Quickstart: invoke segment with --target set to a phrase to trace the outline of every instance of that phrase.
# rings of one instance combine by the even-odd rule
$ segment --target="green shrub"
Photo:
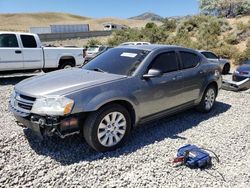
[[[157,26],[155,23],[151,22],[150,22],[146,24],[145,28],[148,29],[156,28]]]
[[[221,28],[221,31],[224,32],[232,30],[233,28],[230,26],[228,21],[222,18],[221,18],[217,21],[219,21],[219,24]]]
[[[221,28],[222,22],[225,26],[226,22],[221,19],[216,18],[216,17],[202,15],[200,16],[193,16],[189,18],[182,21],[177,27],[177,32],[183,32],[181,31],[191,32],[195,32],[199,30],[201,30],[199,29],[205,25],[203,24],[205,24],[209,26],[212,32],[212,34],[220,35],[221,31]]]
[[[229,59],[234,59],[236,55],[240,54],[239,53],[238,49],[234,46],[226,44],[227,45],[225,45],[212,49],[218,56]]]
[[[99,45],[103,44],[97,39],[89,39],[87,43],[88,46]]]
[[[164,19],[163,23],[162,28],[170,32],[174,32],[176,30],[177,24],[176,20],[174,20]]]
[[[133,41],[146,41],[145,37],[142,33],[141,35],[141,30],[137,29],[128,29],[124,30],[121,30],[114,32],[112,38],[111,37],[108,41],[108,44],[111,46],[115,46],[120,44],[124,42]]]
[[[246,47],[250,47],[250,38],[248,38],[246,42]]]
[[[224,41],[228,44],[232,45],[236,45],[240,43],[239,38],[238,39],[237,34],[233,33],[230,34],[225,37],[224,36]]]

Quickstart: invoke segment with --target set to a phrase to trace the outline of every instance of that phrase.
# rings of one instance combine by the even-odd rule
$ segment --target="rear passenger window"
[[[180,52],[182,62],[183,66],[183,69],[193,68],[197,66],[200,62],[200,57],[197,55],[193,53],[185,52]]]
[[[21,35],[21,38],[23,45],[24,48],[36,48],[37,46],[37,44],[34,36],[26,35]]]
[[[213,59],[218,59],[218,57],[214,54],[210,52],[202,52],[202,53],[206,58]]]
[[[157,56],[151,65],[150,68],[156,69],[162,71],[164,73],[172,72],[173,71],[177,71],[178,69],[178,62],[176,57],[176,53],[174,52],[166,52],[168,53],[164,53]]]
[[[16,35],[12,34],[1,34],[0,37],[0,47],[4,48],[19,47],[18,44],[17,38]]]

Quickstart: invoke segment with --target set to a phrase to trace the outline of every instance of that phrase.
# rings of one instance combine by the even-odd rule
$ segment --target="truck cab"
[[[66,47],[43,47],[38,35],[29,33],[7,32],[0,32],[0,72],[9,71],[32,70],[44,70],[44,71],[60,69],[68,68],[82,65],[84,61],[84,48]]]
[[[0,35],[0,71],[16,70],[35,69],[42,69],[43,67],[43,52],[40,40],[37,35],[30,34],[24,33],[14,33],[6,32],[1,32]]]

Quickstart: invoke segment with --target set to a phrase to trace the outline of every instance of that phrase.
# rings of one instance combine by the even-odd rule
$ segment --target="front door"
[[[18,43],[17,36],[14,34],[0,34],[0,71],[17,70],[23,69],[23,58],[22,49],[21,49],[19,44]]]
[[[139,114],[140,118],[144,117],[164,111],[180,105],[180,100],[181,94],[180,92],[182,88],[182,77],[181,72],[179,69],[179,65],[177,57],[175,51],[171,52],[167,52],[159,54],[152,62],[148,68],[148,69],[156,69],[162,71],[163,75],[158,77],[147,79],[142,80],[141,88],[139,92],[136,94],[138,99],[140,103],[139,110],[140,110]]]

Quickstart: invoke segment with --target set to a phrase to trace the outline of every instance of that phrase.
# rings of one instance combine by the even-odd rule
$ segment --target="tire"
[[[66,69],[74,67],[74,64],[71,62],[66,62],[62,63],[59,67],[59,69]]]
[[[226,75],[227,74],[230,72],[230,63],[229,65],[228,63],[224,65],[222,72],[222,74]]]
[[[206,89],[204,93],[201,101],[197,107],[196,106],[196,110],[203,113],[207,113],[211,111],[213,108],[215,104],[216,99],[217,91],[214,85],[209,85]]]
[[[116,149],[120,147],[124,144],[128,137],[130,133],[131,129],[131,118],[129,113],[126,108],[120,105],[116,104],[111,104],[113,105],[108,105],[101,108],[95,112],[91,113],[87,118],[83,126],[83,134],[86,141],[94,150],[101,152],[111,151]]]

